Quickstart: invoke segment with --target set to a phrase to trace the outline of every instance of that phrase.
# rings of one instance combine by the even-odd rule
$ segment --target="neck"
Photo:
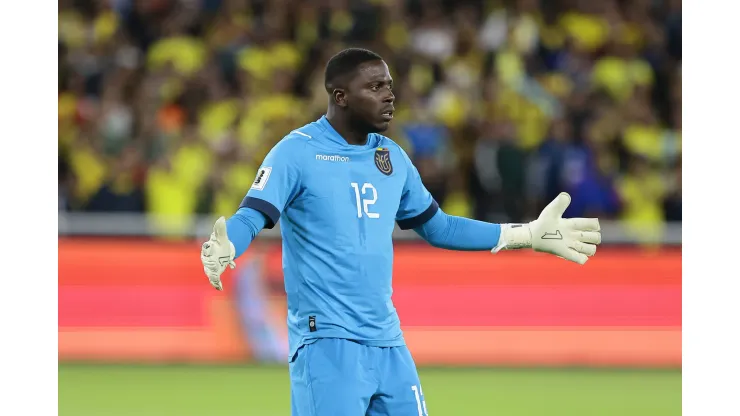
[[[368,133],[360,131],[352,127],[352,124],[349,120],[333,107],[329,107],[326,118],[332,126],[349,145],[366,145]]]

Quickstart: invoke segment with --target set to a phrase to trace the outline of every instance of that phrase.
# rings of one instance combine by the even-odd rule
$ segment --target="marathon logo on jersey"
[[[351,158],[338,155],[330,155],[316,154],[316,160],[335,162],[349,162]]]
[[[260,191],[264,189],[270,176],[271,171],[272,167],[264,167],[259,169],[255,180],[250,189],[256,190],[260,190]]]
[[[393,172],[393,167],[390,158],[390,153],[388,148],[377,148],[375,154],[374,159],[376,167],[384,174],[390,176]]]

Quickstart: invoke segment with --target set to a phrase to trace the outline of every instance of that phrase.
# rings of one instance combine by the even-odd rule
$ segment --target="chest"
[[[318,152],[308,165],[303,178],[303,196],[306,206],[335,218],[351,219],[363,221],[394,221],[400,202],[406,173],[401,162],[400,156],[387,151],[377,151],[372,149],[366,152],[350,154],[336,154]]]

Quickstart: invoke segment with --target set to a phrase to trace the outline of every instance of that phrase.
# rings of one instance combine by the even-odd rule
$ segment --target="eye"
[[[379,90],[379,85],[375,84],[377,85],[372,85],[371,87],[371,91],[375,92]]]

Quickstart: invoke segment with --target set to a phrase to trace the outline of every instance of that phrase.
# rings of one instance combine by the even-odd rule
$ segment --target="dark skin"
[[[379,133],[387,130],[394,111],[393,105],[395,97],[392,91],[393,82],[386,64],[382,59],[363,63],[355,70],[344,78],[337,81],[335,85],[326,85],[330,98],[327,114],[327,119],[338,133],[351,145],[364,145],[367,141],[367,135],[371,133]]]

